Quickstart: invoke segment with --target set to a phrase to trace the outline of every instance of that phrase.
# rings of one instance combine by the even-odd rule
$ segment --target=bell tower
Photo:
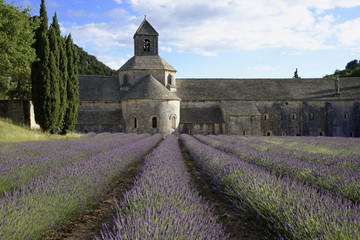
[[[146,16],[145,18],[139,27],[134,35],[134,55],[137,56],[151,56],[158,55],[158,38],[159,34],[157,32],[146,19]]]

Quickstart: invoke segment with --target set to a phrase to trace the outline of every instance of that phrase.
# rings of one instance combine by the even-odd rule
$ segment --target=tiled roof
[[[79,91],[80,101],[117,101],[121,100],[124,93],[123,91],[120,91],[119,81],[117,76],[104,76],[82,75],[78,75],[79,83]]]
[[[256,116],[261,115],[259,111],[255,105],[250,101],[222,101],[221,104],[224,110],[228,115],[233,116]]]
[[[135,56],[128,60],[118,71],[133,70],[161,70],[176,71],[171,65],[167,63],[164,59],[157,55],[150,55],[148,56]]]
[[[342,100],[347,100],[359,99],[360,93],[360,78],[341,78],[339,82],[340,88],[340,97],[335,93],[334,79],[177,79],[177,90],[176,94],[182,99],[187,100],[229,100],[252,101],[268,101],[291,100]]]
[[[125,100],[136,99],[143,99],[164,100],[181,100],[178,97],[164,86],[157,80],[151,75],[149,74],[142,79],[125,95],[123,99]]]

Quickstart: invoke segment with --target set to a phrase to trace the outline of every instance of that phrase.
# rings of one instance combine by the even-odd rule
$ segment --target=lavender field
[[[181,151],[182,147],[190,156],[189,164],[194,165],[202,178],[206,178],[215,194],[221,198],[230,200],[229,207],[240,215],[247,212],[260,221],[279,239],[360,239],[360,140],[352,138],[286,137],[253,137],[218,135],[180,135],[179,140],[172,134],[163,140],[162,135],[111,133],[95,134],[91,133],[79,138],[30,142],[8,143],[0,143],[0,239],[44,239],[49,233],[58,229],[69,221],[80,215],[103,195],[105,190],[114,180],[123,178],[125,170],[137,163],[142,162],[131,187],[117,200],[111,222],[104,222],[99,233],[92,239],[231,239],[232,235],[215,213],[213,204],[200,194],[192,180]]]

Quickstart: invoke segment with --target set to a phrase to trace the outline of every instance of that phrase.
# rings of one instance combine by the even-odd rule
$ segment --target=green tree
[[[61,46],[59,46],[61,37],[59,24],[58,24],[56,12],[55,12],[52,23],[51,23],[49,31],[49,36],[50,58],[49,62],[50,76],[50,94],[46,96],[49,98],[44,101],[47,101],[49,105],[47,112],[49,119],[49,130],[53,133],[58,133],[63,117],[63,113],[60,117],[60,106],[61,102],[60,95],[60,50]]]
[[[43,130],[49,130],[52,126],[50,117],[48,113],[50,108],[48,100],[51,96],[51,92],[50,71],[50,49],[48,35],[48,20],[45,3],[45,0],[42,0],[40,7],[40,17],[35,19],[39,22],[39,26],[36,30],[35,37],[36,35],[36,41],[34,45],[35,47],[38,60],[32,64],[31,78],[32,82],[32,99],[34,107],[35,117],[36,122],[40,125]]]
[[[59,64],[60,74],[59,90],[60,96],[60,101],[59,122],[59,126],[61,129],[63,128],[65,115],[68,107],[67,85],[69,80],[68,67],[68,62],[66,44],[66,38],[62,37],[60,39],[60,66]]]
[[[35,49],[31,46],[35,42],[34,35],[34,31],[36,27],[36,22],[32,21],[30,17],[30,10],[27,8],[23,10],[10,4],[6,4],[4,0],[0,0],[0,87],[0,98],[29,99],[30,91],[30,67],[32,63],[36,58]]]
[[[78,76],[78,67],[79,57],[76,50],[75,46],[72,40],[70,33],[66,40],[66,47],[68,63],[68,74],[69,76],[67,86],[67,99],[68,105],[66,113],[64,119],[64,124],[62,130],[63,133],[74,130],[77,120],[78,113],[77,109],[79,101],[79,84],[77,74]]]
[[[293,78],[300,78],[298,74],[298,69],[296,67],[296,70],[295,70]]]
[[[344,68],[347,70],[351,70],[355,69],[358,65],[358,60],[354,59],[356,60],[353,60],[347,63],[346,67]]]

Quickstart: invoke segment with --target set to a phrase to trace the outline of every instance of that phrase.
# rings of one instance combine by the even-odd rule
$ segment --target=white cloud
[[[170,52],[172,52],[172,48],[171,47],[167,47],[163,46],[158,48],[160,48],[160,50]]]
[[[351,48],[355,48],[359,49],[360,43],[360,18],[358,18],[353,20],[345,22],[345,23],[337,25],[335,28],[336,34],[340,42],[345,46]]]
[[[248,49],[255,49],[269,47],[283,47],[304,50],[314,50],[331,48],[327,41],[334,37],[334,17],[330,15],[320,17],[309,8],[315,8],[319,12],[337,7],[351,7],[360,5],[360,1],[347,1],[323,0],[317,1],[303,0],[261,0],[257,1],[249,0],[240,1],[222,0],[209,1],[205,0],[189,1],[154,0],[150,2],[146,0],[131,0],[131,7],[141,15],[146,13],[149,20],[161,34],[161,40],[168,45],[176,46],[178,51],[185,52],[192,52],[205,55],[215,55],[221,51],[232,51]]]
[[[71,32],[76,42],[86,49],[91,47],[99,52],[99,56],[105,56],[105,52],[109,52],[113,49],[127,47],[126,52],[123,48],[123,55],[117,58],[126,58],[126,54],[132,51],[133,43],[132,36],[143,19],[143,15],[147,14],[147,18],[160,34],[161,45],[160,50],[169,52],[173,51],[194,53],[206,56],[215,56],[224,51],[230,52],[253,49],[266,48],[286,48],[287,52],[282,51],[281,55],[301,55],[303,51],[333,48],[340,44],[349,47],[359,46],[360,36],[360,19],[355,19],[337,25],[334,16],[325,12],[336,7],[349,7],[360,6],[359,0],[262,0],[255,1],[251,0],[234,1],[230,0],[183,0],[179,1],[165,0],[129,0],[125,3],[130,5],[126,8],[115,8],[105,13],[87,13],[81,10],[68,12],[70,16],[85,17],[110,18],[114,23],[96,23],[79,26],[65,26],[66,32]],[[269,70],[275,69],[264,66],[256,66],[260,69]],[[119,4],[126,4],[121,0],[113,0]],[[131,13],[125,9],[131,9]],[[107,60],[110,64],[113,60]],[[134,16],[134,12],[139,16]]]

